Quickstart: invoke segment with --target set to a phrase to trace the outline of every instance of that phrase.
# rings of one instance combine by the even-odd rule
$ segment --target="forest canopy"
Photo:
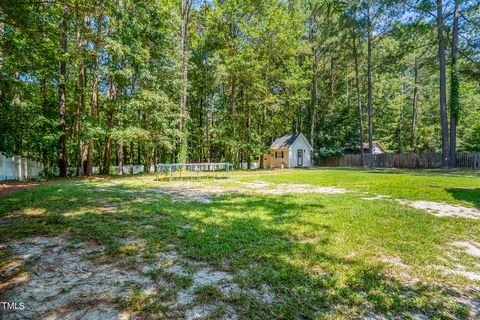
[[[82,174],[91,174],[93,165],[108,173],[110,165],[142,164],[165,162],[226,162],[239,163],[255,161],[279,135],[302,131],[314,148],[314,159],[359,149],[360,144],[378,140],[391,152],[443,152],[446,166],[455,156],[454,151],[480,152],[480,5],[475,0],[407,0],[403,1],[375,0],[342,1],[338,0],[145,0],[0,0],[0,152],[7,155],[22,155],[42,162],[47,167],[59,166],[63,176],[70,167]]]

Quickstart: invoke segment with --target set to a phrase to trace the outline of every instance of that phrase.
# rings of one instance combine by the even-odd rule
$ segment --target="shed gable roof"
[[[383,144],[379,141],[372,141],[372,142],[374,146],[377,145],[381,150],[385,152],[386,149],[385,148]],[[369,144],[368,142],[364,142],[363,144],[363,148],[367,150],[369,149]]]
[[[289,133],[291,134],[286,134],[278,138],[271,144],[270,149],[273,150],[290,149],[290,148],[299,137],[302,136],[302,137],[308,145],[309,145],[307,140],[305,139],[301,133]]]

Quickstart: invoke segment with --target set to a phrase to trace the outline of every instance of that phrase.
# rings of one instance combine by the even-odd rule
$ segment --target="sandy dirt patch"
[[[321,194],[343,194],[348,192],[347,190],[334,187],[322,187],[306,184],[273,184],[261,181],[253,182],[237,182],[233,184],[223,184],[221,181],[216,184],[208,184],[201,182],[172,182],[155,188],[151,188],[140,190],[126,190],[118,189],[122,192],[142,194],[147,193],[161,194],[169,197],[177,201],[196,201],[202,203],[211,203],[214,196],[222,194],[256,194],[273,195],[296,194],[314,193]],[[433,215],[440,217],[456,217],[474,219],[480,219],[480,209],[467,207],[440,202],[397,199],[384,195],[374,195],[361,198],[366,201],[385,200],[393,200],[397,201],[401,204],[425,211]],[[115,191],[109,187],[116,185],[115,181],[96,187],[103,191]]]
[[[234,185],[225,185],[220,183],[216,185],[197,183],[184,183],[173,183],[157,188],[148,190],[168,195],[177,200],[192,200],[207,203],[211,201],[211,197],[215,195],[232,193],[241,194],[282,194],[309,193],[332,194],[343,194],[348,190],[331,187],[318,187],[306,184],[272,184],[264,182],[259,182],[247,183],[239,182]]]
[[[460,289],[434,281],[428,284],[438,288],[444,292],[442,294],[456,304],[467,306],[472,319],[478,319],[480,315],[480,300],[475,297],[480,297],[480,288],[473,286],[467,286]],[[410,296],[415,294],[415,289],[419,284],[422,285],[422,280],[414,275],[414,271],[412,267],[404,263],[400,257],[396,256],[381,255],[380,261],[386,264],[385,272],[392,277],[404,284],[409,290],[405,291],[405,295]],[[452,268],[440,265],[432,265],[431,268],[438,270],[446,275],[454,275],[461,276],[474,281],[479,280],[480,274],[470,271],[464,266],[459,263],[461,262],[457,257],[449,256],[455,262],[455,266]],[[430,318],[426,315],[420,312],[408,315],[413,319],[428,319]],[[440,256],[439,260],[449,264],[449,261]]]
[[[454,267],[455,268],[450,268],[443,266],[435,266],[433,267],[441,271],[446,275],[450,275],[448,274],[460,276],[468,279],[472,281],[480,281],[480,273],[475,272],[467,270],[465,266],[459,264]]]
[[[362,200],[370,201],[379,200],[385,200],[392,199],[392,197],[384,195],[375,195],[377,196],[367,197],[363,197]]]
[[[439,247],[442,251],[444,253],[436,258],[441,262],[441,265],[431,265],[432,268],[440,271],[445,275],[455,275],[474,281],[480,281],[480,259],[476,263],[475,260],[469,261],[468,257],[473,257],[475,258],[480,257],[480,244],[473,241],[456,241],[449,244],[450,246],[445,248]]]
[[[275,185],[270,185],[263,189],[257,188],[251,189],[252,193],[263,194],[294,194],[299,193],[303,194],[306,193],[329,194],[343,194],[347,192],[347,190],[333,187],[318,187],[306,184],[273,184]]]
[[[455,217],[473,219],[480,219],[480,210],[476,208],[464,207],[464,206],[448,204],[449,203],[426,201],[418,201],[400,200],[396,200],[400,203],[418,209],[427,211],[429,213],[438,217]]]
[[[133,267],[119,265],[106,255],[104,247],[88,242],[82,243],[72,242],[66,237],[38,237],[12,242],[2,248],[12,253],[10,260],[0,272],[2,283],[0,301],[25,302],[25,310],[9,311],[1,315],[3,319],[129,319],[143,318],[142,314],[122,309],[122,301],[128,302],[134,293],[139,294],[151,305],[162,304],[167,311],[158,316],[171,319],[190,319],[209,318],[210,314],[220,315],[221,319],[239,319],[236,308],[228,302],[239,294],[245,294],[264,303],[272,303],[275,297],[266,286],[261,290],[240,288],[230,273],[213,268],[206,263],[184,258],[170,247],[171,251],[160,253],[153,259],[143,259],[143,242],[133,238],[122,241],[122,245],[140,248],[134,257],[139,263]],[[197,300],[198,289],[206,286],[214,286],[222,295],[208,301]],[[186,287],[179,285],[177,281],[182,278],[191,279]],[[171,298],[165,299],[165,289],[175,292]],[[152,278],[152,271],[161,275]]]
[[[111,187],[118,185],[113,181],[97,186],[97,190],[109,192],[119,191],[118,192],[141,194],[158,194],[167,196],[176,201],[194,201],[202,203],[211,203],[214,196],[224,194],[259,194],[272,195],[295,194],[313,193],[322,194],[342,194],[348,192],[347,190],[333,187],[318,187],[306,184],[272,184],[264,182],[259,182],[247,183],[239,182],[227,185],[220,182],[216,184],[209,184],[201,182],[173,182],[154,188],[147,188],[140,190],[112,189]]]
[[[24,182],[8,182],[0,183],[0,198],[8,195],[13,194],[19,191],[32,188],[37,186],[40,184],[37,182],[31,181],[28,181]]]
[[[46,238],[38,237],[22,241],[14,241],[9,246],[13,253],[12,259],[16,265],[16,270],[10,269],[10,273],[19,272],[18,276],[11,280],[14,285],[5,292],[5,301],[13,301],[24,302],[26,306],[25,310],[5,313],[5,319],[14,319],[18,317],[35,319],[50,318],[54,319],[59,318],[73,319],[78,318],[92,319],[96,318],[109,319],[129,319],[129,317],[113,306],[112,300],[126,297],[131,294],[135,284],[144,287],[152,286],[153,282],[148,278],[132,270],[124,270],[113,264],[98,264],[86,258],[90,255],[103,252],[103,248],[90,243],[86,243],[74,248],[66,248],[68,241],[65,237]]]
[[[480,209],[477,208],[467,207],[459,205],[455,205],[442,202],[426,201],[420,201],[400,199],[396,199],[392,197],[383,195],[375,195],[377,196],[365,197],[361,198],[366,201],[385,200],[394,200],[400,203],[400,204],[412,207],[416,209],[423,210],[429,213],[438,217],[456,217],[472,219],[480,219]]]
[[[464,252],[469,255],[476,257],[480,257],[480,243],[474,242],[463,242],[457,241],[452,243],[453,246],[464,249]]]

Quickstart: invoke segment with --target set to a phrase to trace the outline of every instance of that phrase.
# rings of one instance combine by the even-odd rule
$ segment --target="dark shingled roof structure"
[[[386,149],[385,148],[383,144],[379,141],[372,141],[373,145],[377,144],[381,149],[381,150],[385,152]],[[369,148],[369,142],[364,142],[363,144],[363,148],[368,150]]]
[[[300,135],[300,133],[290,133],[292,134],[287,134],[282,136],[278,138],[271,144],[270,149],[274,150],[285,149],[289,149],[291,146]]]

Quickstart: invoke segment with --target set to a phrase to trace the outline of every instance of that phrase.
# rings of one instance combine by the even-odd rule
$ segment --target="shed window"
[[[278,159],[278,158],[283,159],[284,155],[284,151],[279,152],[275,151],[275,158]]]

